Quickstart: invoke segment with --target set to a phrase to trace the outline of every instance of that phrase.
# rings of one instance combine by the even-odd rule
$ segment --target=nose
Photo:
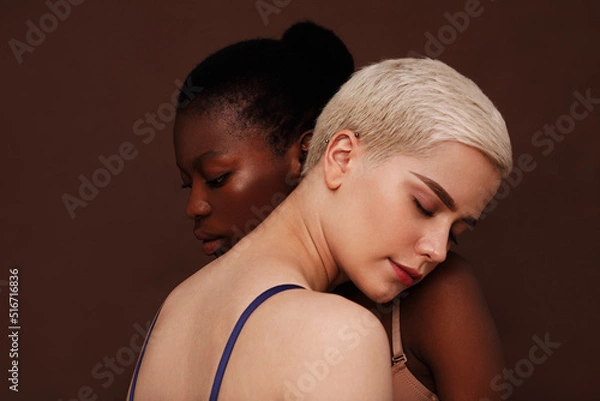
[[[187,201],[185,211],[187,216],[192,219],[195,219],[199,217],[204,217],[210,214],[211,210],[211,207],[207,199],[206,192],[202,189],[200,185],[192,185],[191,191]]]
[[[448,235],[449,231],[440,229],[434,232],[432,231],[428,232],[417,241],[416,248],[417,253],[436,263],[442,263],[446,258],[449,247]]]

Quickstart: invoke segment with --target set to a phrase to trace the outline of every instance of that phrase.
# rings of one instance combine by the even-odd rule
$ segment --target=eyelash
[[[420,202],[415,198],[413,198],[413,202],[414,202],[416,206],[423,215],[427,217],[432,217],[434,216],[434,212],[424,208]],[[456,237],[451,231],[449,234],[449,240],[456,245],[458,245],[458,242]]]
[[[206,183],[209,187],[214,188],[218,188],[224,185],[227,180],[228,176],[229,178],[229,173],[225,173],[212,180],[206,180]]]
[[[415,198],[413,198],[413,201],[421,213],[427,217],[433,217],[434,213],[424,208],[420,202]]]
[[[224,185],[230,173],[226,173],[221,175],[214,179],[210,180],[206,180],[205,182],[209,187],[214,188],[218,188]],[[192,187],[192,183],[185,183],[181,185],[182,190],[183,189],[191,189]]]

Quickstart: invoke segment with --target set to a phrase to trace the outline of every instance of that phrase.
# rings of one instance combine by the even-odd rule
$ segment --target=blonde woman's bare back
[[[391,377],[386,334],[377,318],[369,311],[340,296],[312,291],[304,280],[283,262],[260,257],[244,265],[239,254],[231,253],[208,265],[177,287],[169,296],[162,307],[144,353],[134,390],[136,400],[196,400],[209,398],[226,343],[240,317],[251,303],[264,291],[282,284],[292,284],[300,287],[280,292],[267,299],[252,312],[239,334],[222,378],[218,400],[257,400],[342,399],[347,400],[386,399],[386,393],[391,393]]]

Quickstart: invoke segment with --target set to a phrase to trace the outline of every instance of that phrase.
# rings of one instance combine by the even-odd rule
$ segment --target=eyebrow
[[[201,163],[208,159],[209,159],[225,155],[228,152],[222,150],[218,151],[211,150],[203,153],[200,155],[195,157],[192,161],[192,166],[193,168],[197,168]]]
[[[195,168],[205,160],[208,159],[220,156],[226,155],[228,153],[225,151],[207,151],[198,156],[195,157],[192,161],[192,167]],[[185,170],[180,166],[177,162],[177,167],[181,170]]]
[[[228,152],[224,151],[216,151],[213,150],[205,152],[204,153],[198,156],[193,159],[193,165],[196,166],[204,160],[224,155]]]
[[[431,189],[447,208],[454,212],[457,210],[455,201],[454,200],[443,187],[433,180],[427,177],[412,171],[410,172],[417,177]],[[462,219],[471,229],[475,228],[478,219],[468,216]]]

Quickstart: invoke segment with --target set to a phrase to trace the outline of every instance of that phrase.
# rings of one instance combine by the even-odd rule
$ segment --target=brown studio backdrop
[[[154,138],[134,135],[134,123],[170,100],[176,85],[201,58],[233,41],[260,36],[278,36],[292,23],[307,17],[334,30],[347,44],[359,67],[385,58],[406,56],[410,50],[439,58],[476,81],[504,113],[513,140],[515,157],[524,156],[528,170],[505,189],[502,199],[477,230],[461,240],[460,252],[473,262],[499,328],[509,369],[518,364],[527,377],[514,382],[510,400],[598,400],[594,384],[600,351],[594,335],[598,327],[597,250],[600,105],[589,105],[589,113],[569,126],[568,114],[578,92],[600,98],[598,5],[594,2],[482,0],[478,7],[471,1],[280,1],[265,25],[252,1],[154,3],[139,1],[127,2],[86,2],[71,6],[70,14],[18,63],[9,43],[12,38],[26,43],[27,20],[37,25],[50,8],[42,1],[28,1],[6,7],[1,17],[3,110],[1,120],[5,141],[2,151],[2,201],[3,269],[0,284],[6,284],[9,268],[20,268],[20,393],[10,392],[3,372],[2,399],[123,400],[133,368],[131,355],[141,342],[138,334],[171,289],[206,262],[183,213],[185,193],[181,191],[171,145],[172,121],[156,126]],[[71,219],[61,199],[62,194],[77,195],[80,173],[89,178],[102,164],[97,157],[114,155],[120,151],[129,157],[120,173]],[[526,371],[533,336],[546,336],[562,345],[544,362]],[[552,148],[532,144],[532,138],[538,130],[559,120],[567,134]],[[454,29],[449,18],[466,7],[478,15]],[[8,370],[8,342],[2,341],[2,372]],[[441,33],[445,43],[427,45]],[[7,318],[2,318],[3,338],[7,336]],[[2,316],[6,316],[6,301],[2,301]]]

